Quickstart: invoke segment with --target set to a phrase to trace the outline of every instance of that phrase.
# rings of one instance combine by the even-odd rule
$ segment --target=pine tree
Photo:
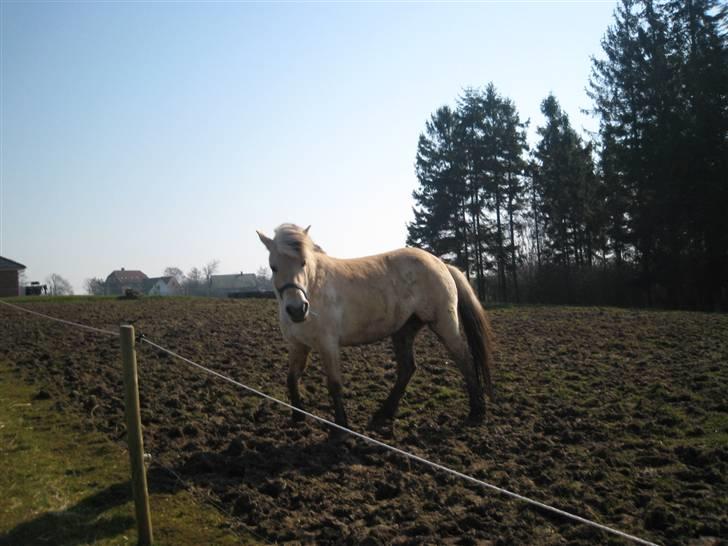
[[[504,211],[507,217],[509,241],[505,251],[509,258],[509,269],[515,302],[520,301],[517,273],[520,264],[518,246],[516,242],[516,233],[520,230],[522,222],[521,216],[525,208],[526,199],[524,178],[527,165],[525,155],[527,151],[526,136],[526,125],[520,121],[519,115],[513,102],[504,98],[501,102],[501,115],[503,136],[501,161],[502,165],[503,180],[502,189],[504,197]]]
[[[540,139],[534,152],[532,199],[532,206],[537,207],[533,212],[537,227],[542,228],[541,241],[537,241],[542,259],[557,265],[568,275],[574,268],[591,267],[593,263],[595,243],[603,231],[599,213],[603,192],[595,173],[591,145],[585,145],[572,127],[567,114],[563,112],[557,100],[552,94],[541,103],[541,110],[546,118],[546,125],[537,129]]]
[[[419,185],[413,194],[416,203],[413,222],[408,225],[408,244],[424,248],[474,273],[477,292],[482,300],[486,294],[486,274],[493,256],[497,265],[498,299],[508,300],[507,272],[517,295],[518,247],[516,237],[523,205],[523,180],[525,144],[525,129],[512,102],[500,96],[491,83],[485,90],[467,89],[458,100],[456,111],[443,106],[427,121],[425,133],[419,139],[416,167]]]
[[[486,131],[486,114],[481,94],[477,89],[469,88],[458,101],[457,113],[461,129],[462,138],[460,144],[466,176],[467,211],[473,237],[471,244],[477,291],[481,300],[485,295],[485,280],[487,241],[489,237],[489,221],[485,215],[486,205],[486,185],[487,167],[489,152],[487,148],[490,144]]]
[[[459,129],[457,117],[450,107],[444,106],[436,111],[426,125],[425,133],[420,135],[417,152],[416,172],[420,185],[412,194],[416,204],[414,208],[414,221],[408,225],[408,234],[407,243],[427,250],[439,256],[448,258],[467,272],[469,268],[468,243],[469,239],[467,218],[465,209],[466,201],[465,177],[458,136]]]
[[[677,61],[672,69],[678,83],[675,87],[678,102],[682,107],[678,139],[677,172],[681,179],[681,199],[687,218],[682,231],[687,234],[685,256],[688,266],[686,273],[700,305],[715,306],[721,302],[728,309],[728,232],[725,228],[723,217],[728,207],[728,97],[728,5],[712,0],[668,1],[665,16],[669,29],[671,57]]]
[[[596,114],[600,117],[601,156],[600,167],[606,191],[610,242],[618,264],[627,256],[634,261],[641,271],[640,279],[650,304],[657,287],[664,288],[669,305],[706,304],[719,298],[728,283],[728,237],[722,227],[721,215],[728,205],[728,139],[728,62],[725,30],[727,8],[711,0],[685,0],[664,2],[623,0],[615,14],[615,20],[602,42],[606,58],[594,61],[590,86]]]
[[[467,163],[470,194],[470,216],[473,224],[474,244],[478,291],[481,296],[485,294],[485,273],[488,255],[494,256],[497,274],[497,296],[503,301],[509,301],[508,276],[509,271],[515,295],[517,292],[517,274],[518,250],[515,240],[515,233],[520,223],[519,214],[523,207],[522,180],[525,164],[523,156],[526,150],[525,128],[520,121],[514,104],[499,94],[491,82],[483,91],[468,89],[459,102],[458,109],[465,136],[463,146]]]

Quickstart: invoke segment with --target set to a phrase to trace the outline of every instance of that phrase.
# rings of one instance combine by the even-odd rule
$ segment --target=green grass
[[[449,399],[456,398],[460,395],[460,391],[454,388],[446,386],[438,386],[436,393],[432,396],[437,400],[443,401]]]
[[[683,445],[703,444],[709,447],[716,448],[720,448],[728,445],[728,415],[722,412],[716,412],[708,415],[702,425],[702,434],[695,437],[682,438],[679,443]]]
[[[130,490],[128,454],[119,446],[97,433],[86,430],[78,416],[66,411],[58,411],[52,399],[38,399],[39,387],[25,384],[11,371],[7,363],[0,362],[0,502],[0,546],[39,544],[66,545],[93,544],[104,545],[135,544],[137,538]],[[167,487],[157,491],[150,475],[150,502],[156,544],[180,546],[206,544],[249,544],[255,541],[231,533],[223,515],[210,507],[199,505],[185,489]]]

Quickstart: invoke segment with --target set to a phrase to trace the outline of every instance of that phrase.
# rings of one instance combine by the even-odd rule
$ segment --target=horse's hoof
[[[368,424],[368,429],[376,431],[381,429],[385,427],[385,426],[392,421],[381,417],[373,417]]]
[[[329,432],[329,437],[328,435],[329,442],[337,444],[343,443],[349,435],[344,431],[338,428],[330,427]]]
[[[466,424],[470,426],[477,426],[483,424],[485,420],[485,411],[471,411],[466,420]]]
[[[372,430],[378,430],[392,424],[394,417],[389,413],[379,410],[374,414],[369,423],[368,427]]]

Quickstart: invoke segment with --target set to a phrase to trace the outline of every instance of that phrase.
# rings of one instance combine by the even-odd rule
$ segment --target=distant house
[[[240,274],[212,275],[210,278],[210,296],[227,297],[232,293],[247,292],[258,292],[259,288],[255,274],[250,274],[238,273]]]
[[[105,293],[108,295],[123,295],[126,289],[133,289],[143,293],[145,292],[145,283],[148,279],[147,275],[138,270],[128,270],[121,268],[120,270],[116,270],[109,274],[105,282]]]
[[[163,276],[165,277],[148,278],[144,284],[144,291],[147,295],[154,296],[170,296],[182,294],[182,288],[177,280],[174,276]]]
[[[20,271],[26,269],[26,266],[12,260],[0,256],[0,297],[5,297],[18,296],[20,293],[20,286],[19,279]]]

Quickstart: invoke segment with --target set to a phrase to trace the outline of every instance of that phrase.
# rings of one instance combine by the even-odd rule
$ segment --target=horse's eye
[[[302,263],[302,267],[305,267],[306,263],[305,259]]]
[[[275,273],[277,273],[278,269],[276,266],[271,266],[271,270]]]

